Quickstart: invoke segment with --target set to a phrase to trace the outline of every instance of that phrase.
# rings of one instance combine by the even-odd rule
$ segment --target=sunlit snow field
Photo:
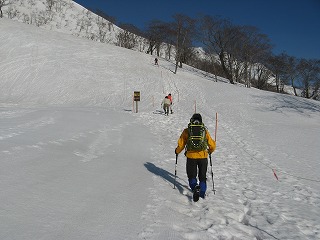
[[[53,239],[152,239],[218,239],[286,239],[295,240],[320,238],[320,103],[301,98],[262,91],[228,84],[221,77],[217,82],[192,68],[185,66],[173,75],[174,64],[161,58],[158,67],[153,64],[153,56],[105,44],[101,44],[69,35],[45,30],[1,18],[0,25],[0,191],[0,240]],[[193,203],[185,171],[185,157],[181,153],[178,158],[176,185],[174,190],[175,149],[177,140],[195,110],[202,114],[204,122],[211,134],[217,141],[217,148],[212,157],[212,165],[216,194],[212,190],[211,167],[208,168],[208,190],[206,199]],[[174,114],[167,116],[161,114],[160,103],[167,93],[172,93]],[[142,92],[137,114],[133,109],[132,96],[134,91]],[[216,112],[218,117],[218,124],[216,129]]]

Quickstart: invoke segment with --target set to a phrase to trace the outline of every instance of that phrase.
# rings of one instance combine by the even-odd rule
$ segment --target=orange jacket
[[[207,158],[208,156],[208,151],[210,154],[215,150],[216,146],[216,143],[211,137],[207,129],[206,132],[206,136],[208,144],[208,150],[198,151],[187,151],[186,153],[186,157],[189,158],[194,159],[198,159]],[[178,141],[178,145],[176,148],[176,154],[178,154],[184,149],[188,139],[188,128],[184,129]]]

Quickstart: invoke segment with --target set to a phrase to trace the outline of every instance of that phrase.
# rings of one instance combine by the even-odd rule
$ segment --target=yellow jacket
[[[211,137],[207,129],[206,132],[206,137],[208,144],[208,150],[198,151],[188,151],[186,152],[186,156],[187,158],[196,159],[200,159],[207,158],[208,156],[208,151],[210,154],[215,150],[216,146],[216,143]],[[176,154],[178,154],[184,149],[188,139],[188,128],[186,128],[182,133],[178,141],[178,145],[175,150]]]

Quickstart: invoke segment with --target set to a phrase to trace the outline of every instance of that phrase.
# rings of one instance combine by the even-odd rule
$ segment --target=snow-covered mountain
[[[221,78],[217,83],[201,72],[186,66],[173,75],[174,64],[159,58],[159,67],[154,65],[152,57],[145,54],[60,33],[5,19],[0,20],[0,162],[0,240],[45,239],[202,239],[286,239],[290,240],[319,239],[320,235],[320,167],[319,163],[320,103],[287,95],[283,95],[226,84]],[[208,190],[206,199],[193,203],[185,171],[185,157],[181,153],[178,158],[176,181],[176,189],[173,188],[175,163],[174,149],[178,138],[195,111],[201,113],[211,135],[217,139],[217,147],[208,170]],[[169,91],[174,97],[174,114],[167,116],[161,114],[160,102]],[[133,111],[134,104],[132,100],[134,90],[141,92],[141,100],[138,104],[138,114]],[[216,194],[212,190],[211,168],[213,172]],[[216,112],[218,117],[218,124],[216,129]]]
[[[52,1],[30,0],[27,1],[23,0],[10,0],[3,8],[3,13],[4,17],[21,22],[37,26],[41,28],[66,33],[100,42],[113,44],[116,40],[115,36],[121,28],[93,13],[75,2],[71,0],[56,0]]]

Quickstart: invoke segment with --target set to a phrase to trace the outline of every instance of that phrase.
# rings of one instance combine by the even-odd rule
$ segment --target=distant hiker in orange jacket
[[[170,109],[171,115],[173,113],[172,106],[173,105],[172,96],[170,92],[168,95],[168,99],[169,99],[171,103],[170,105]]]

